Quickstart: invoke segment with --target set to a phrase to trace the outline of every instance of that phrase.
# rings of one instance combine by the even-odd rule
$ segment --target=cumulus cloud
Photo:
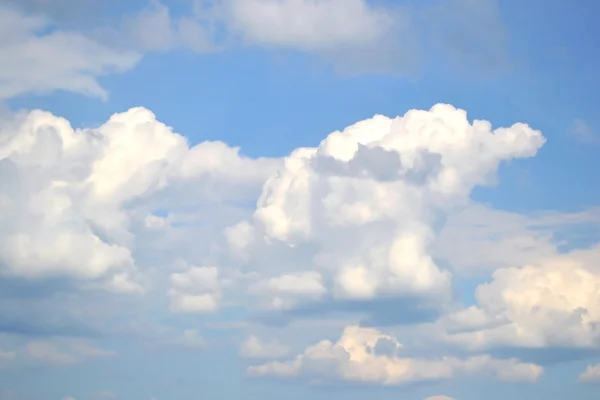
[[[218,274],[218,269],[215,267],[190,267],[184,272],[171,274],[170,278],[171,282],[172,288],[169,292],[171,299],[171,310],[178,312],[208,312],[215,311],[219,308],[220,284]]]
[[[238,149],[229,147],[221,142],[206,142],[190,147],[186,139],[158,121],[150,110],[135,108],[126,112],[114,115],[103,125],[94,129],[73,129],[68,121],[43,111],[34,111],[13,115],[0,123],[0,273],[30,279],[56,276],[75,278],[82,282],[95,282],[102,287],[121,292],[139,292],[143,290],[139,276],[140,271],[131,251],[136,236],[131,230],[137,217],[147,218],[148,214],[140,216],[135,210],[150,210],[171,195],[171,206],[192,201],[195,195],[212,202],[229,198],[244,199],[244,192],[259,187],[276,164],[269,160],[253,160],[240,156]],[[179,196],[179,191],[186,192],[186,197]],[[152,195],[161,198],[152,202]]]
[[[580,259],[565,255],[552,260],[546,260],[543,265],[529,265],[522,267],[501,268],[495,271],[490,282],[478,286],[475,292],[477,304],[443,318],[441,324],[445,326],[447,340],[473,349],[481,349],[500,346],[535,348],[555,347],[564,348],[590,348],[600,346],[600,271],[596,268],[590,268]]]
[[[600,382],[600,364],[596,364],[598,365],[589,365],[586,369],[579,377],[579,381],[582,382]]]
[[[240,348],[240,355],[245,358],[272,359],[280,358],[286,355],[290,352],[290,348],[275,339],[274,340],[265,342],[256,336],[250,335],[242,344]]]
[[[327,290],[324,285],[321,274],[316,271],[301,271],[295,273],[277,276],[261,280],[251,285],[249,289],[252,294],[262,297],[267,299],[267,304],[270,308],[283,310],[292,308],[300,302],[305,301],[315,301],[321,299]]]
[[[270,376],[282,378],[300,378],[320,382],[331,380],[352,381],[384,385],[399,385],[413,382],[449,379],[460,376],[470,375],[485,376],[504,381],[534,382],[541,376],[543,369],[539,365],[523,363],[516,359],[495,359],[487,355],[481,355],[463,359],[452,357],[433,359],[401,357],[402,345],[393,337],[382,333],[376,329],[351,326],[345,329],[340,339],[334,343],[328,340],[324,340],[307,348],[304,352],[292,360],[285,362],[276,361],[261,365],[249,367],[248,372],[254,376]]]
[[[470,123],[464,111],[442,103],[428,110],[412,110],[394,119],[379,115],[331,134],[315,148],[297,148],[284,161],[283,167],[266,182],[252,219],[232,227],[225,232],[231,253],[253,268],[270,289],[271,305],[282,303],[280,294],[304,294],[366,300],[384,296],[449,298],[452,274],[437,265],[432,255],[432,249],[442,217],[468,202],[470,192],[475,186],[489,183],[501,161],[533,156],[545,141],[541,133],[522,123],[493,130],[489,122],[476,120]]]
[[[132,68],[141,58],[136,52],[115,50],[78,32],[56,29],[52,29],[51,21],[44,17],[24,15],[12,9],[0,5],[0,80],[0,100],[23,94],[36,93],[47,93],[57,90],[66,90],[102,98],[106,98],[108,94],[97,81],[98,77]]]

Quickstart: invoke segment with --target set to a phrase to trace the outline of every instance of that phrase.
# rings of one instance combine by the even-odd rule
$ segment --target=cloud
[[[257,282],[249,288],[250,292],[258,296],[267,298],[271,307],[275,309],[287,309],[292,308],[300,302],[305,301],[312,301],[321,299],[327,290],[324,285],[321,274],[316,271],[301,271],[295,273],[278,276]]]
[[[416,38],[411,32],[411,23],[409,17],[399,10],[370,4],[364,0],[231,0],[225,3],[224,11],[226,23],[231,31],[240,35],[245,43],[252,45],[260,45],[270,48],[287,48],[321,55],[340,64],[345,69],[362,70],[366,69],[370,72],[402,72],[413,63],[413,49]]]
[[[336,0],[309,1],[305,0],[253,0],[245,1],[235,0],[231,2],[232,24],[238,28],[248,40],[268,45],[294,47],[311,51],[371,43],[377,41],[393,24],[393,17],[382,9],[378,9],[361,0],[340,1]]]
[[[210,312],[215,311],[219,308],[220,286],[217,267],[190,267],[184,272],[171,274],[171,278],[172,289],[168,292],[171,299],[171,309],[176,312]]]
[[[31,342],[27,344],[26,349],[28,356],[37,361],[57,365],[68,365],[77,362],[76,357],[70,354],[62,352],[53,345],[46,342],[37,341],[35,342]]]
[[[222,2],[196,1],[182,11],[171,3],[150,0],[144,8],[123,13],[118,18],[93,2],[64,0],[56,2],[8,0],[0,9],[0,23],[3,27],[0,62],[0,100],[24,94],[45,94],[59,89],[107,99],[108,94],[98,81],[99,77],[132,69],[147,52],[189,49],[200,53],[213,52],[233,47],[237,44],[274,49],[289,49],[318,56],[332,63],[338,71],[345,73],[413,74],[425,54],[433,51],[458,62],[463,67],[477,65],[476,71],[495,71],[507,64],[505,29],[495,1],[439,0],[430,5],[407,7],[376,5],[364,0],[227,0]],[[53,54],[62,54],[58,60]]]
[[[57,90],[66,90],[106,99],[108,95],[98,82],[97,78],[111,73],[124,71],[133,67],[140,59],[139,53],[114,50],[82,34],[68,30],[52,29],[51,21],[43,17],[24,15],[10,8],[0,5],[0,34],[2,38],[0,42],[0,100],[24,94],[48,93]]]
[[[442,219],[469,201],[469,194],[475,186],[489,183],[501,161],[534,156],[545,140],[541,133],[524,124],[493,130],[487,121],[468,122],[466,112],[444,104],[439,104],[428,110],[412,110],[394,119],[379,115],[328,135],[318,147],[296,149],[284,160],[283,167],[266,182],[252,218],[225,231],[232,258],[241,259],[246,268],[251,265],[256,279],[270,290],[261,290],[260,297],[271,296],[266,307],[295,306],[301,300],[290,295],[303,290],[319,299],[366,300],[390,297],[447,299],[451,294],[451,274],[436,263],[431,251]]]
[[[446,221],[435,244],[435,254],[449,262],[456,273],[463,274],[471,274],[483,271],[490,271],[510,265],[521,265],[531,263],[535,263],[558,254],[557,246],[553,239],[554,228],[552,221],[548,221],[542,217],[530,217],[525,215],[494,209],[483,204],[473,203],[451,214]]]
[[[31,341],[26,344],[24,348],[24,355],[30,361],[37,363],[61,366],[65,366],[81,362],[85,359],[90,358],[102,358],[115,356],[117,352],[101,349],[84,342],[64,340],[55,343],[48,341],[37,340],[39,341]]]
[[[275,49],[291,49],[318,55],[334,63],[340,71],[356,73],[385,73],[402,74],[413,73],[427,53],[440,54],[462,68],[471,70],[473,65],[478,66],[472,72],[489,74],[504,70],[509,66],[510,57],[507,50],[508,36],[500,12],[498,3],[494,0],[439,0],[429,4],[413,5],[405,7],[376,4],[363,0],[229,0],[224,2],[219,15],[232,33],[240,36],[244,43]]]
[[[136,108],[114,115],[102,126],[92,129],[73,129],[68,121],[46,112],[36,110],[14,115],[0,123],[0,239],[0,270],[1,274],[31,279],[55,277],[72,278],[91,288],[103,288],[118,292],[143,292],[141,272],[132,252],[137,235],[130,230],[167,202],[171,208],[187,204],[199,206],[204,202],[243,201],[252,192],[257,190],[276,165],[276,161],[245,158],[239,154],[239,149],[229,147],[221,142],[206,142],[190,147],[186,139],[158,121],[150,110]],[[195,196],[205,199],[199,202]]]
[[[251,334],[242,344],[240,350],[240,355],[245,358],[272,359],[280,358],[288,354],[291,349],[287,346],[280,343],[276,340],[268,342],[263,342],[257,337]]]
[[[544,264],[547,260],[553,260],[568,251],[571,257],[593,258],[594,254],[588,246],[597,240],[600,226],[600,214],[597,209],[591,208],[583,211],[570,213],[546,212],[537,212],[527,215],[494,209],[487,205],[473,202],[449,215],[434,245],[434,255],[449,262],[454,272],[461,276],[479,274],[484,271],[490,271],[508,266]]]
[[[539,378],[543,370],[539,365],[522,363],[516,359],[496,359],[483,355],[462,359],[451,357],[444,357],[436,359],[406,358],[401,356],[402,346],[394,337],[386,335],[375,329],[363,328],[356,326],[350,326],[345,329],[340,339],[335,343],[325,340],[307,348],[304,352],[292,360],[285,362],[276,361],[261,365],[249,367],[248,372],[254,376],[271,376],[281,378],[300,378],[315,382],[324,382],[334,380],[349,381],[385,385],[399,385],[412,382],[441,380],[455,378],[459,376],[486,376],[505,381],[535,382]]]
[[[113,38],[116,45],[125,38],[133,48],[143,51],[164,51],[179,48],[188,48],[197,52],[208,52],[217,50],[218,48],[206,20],[199,19],[193,15],[185,16],[173,16],[169,8],[158,1],[151,1],[147,6],[135,15],[124,18],[123,26],[113,31],[107,31]]]
[[[586,369],[579,377],[579,381],[582,382],[592,383],[593,382],[600,382],[600,364],[596,365],[589,365]]]
[[[453,398],[448,396],[442,395],[435,395],[437,396],[433,396],[425,398],[424,400],[456,400]]]
[[[442,318],[441,324],[447,329],[446,340],[473,349],[482,349],[501,347],[545,348],[549,347],[564,348],[597,348],[600,344],[600,272],[593,264],[589,266],[581,259],[564,255],[552,260],[547,260],[541,265],[529,265],[521,267],[500,268],[493,273],[491,281],[478,286],[475,292],[477,304]]]

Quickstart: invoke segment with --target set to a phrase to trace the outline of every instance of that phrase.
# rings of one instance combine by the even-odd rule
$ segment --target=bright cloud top
[[[375,329],[363,328],[356,326],[346,328],[338,341],[334,343],[328,340],[324,340],[308,348],[294,359],[287,362],[272,362],[262,365],[249,367],[248,372],[255,376],[272,376],[282,378],[297,377],[314,381],[330,380],[355,381],[367,383],[387,385],[398,385],[412,382],[448,379],[459,376],[470,375],[486,376],[505,381],[535,382],[541,375],[543,370],[539,365],[523,363],[516,359],[495,359],[485,355],[461,359],[453,357],[444,357],[437,359],[430,359],[401,357],[402,346],[394,337],[386,335]]]
[[[431,254],[431,247],[436,237],[440,219],[467,201],[474,186],[489,184],[501,161],[534,156],[545,140],[541,133],[522,123],[493,131],[490,122],[477,120],[469,122],[465,111],[440,103],[430,110],[411,110],[401,117],[391,118],[379,115],[329,135],[318,147],[296,149],[284,160],[283,167],[265,183],[252,220],[242,222],[225,230],[230,250],[243,264],[259,273],[260,293],[271,307],[288,308],[299,301],[319,299],[326,295],[347,299],[370,299],[381,296],[430,296],[446,298],[450,295],[451,274],[437,265]]]
[[[574,257],[562,256],[536,266],[532,265],[516,268],[502,268],[495,271],[491,282],[479,286],[476,290],[477,305],[446,317],[442,320],[447,330],[447,340],[475,349],[482,349],[497,346],[509,346],[534,348],[557,347],[572,347],[587,348],[600,346],[600,273],[594,266]]]
[[[240,156],[237,149],[229,147],[221,142],[206,142],[190,147],[183,136],[173,133],[170,128],[157,121],[151,112],[142,108],[135,108],[123,113],[113,115],[108,122],[96,129],[74,130],[66,120],[43,111],[33,111],[16,115],[0,124],[0,216],[0,272],[14,276],[34,278],[58,276],[97,281],[112,290],[130,292],[143,290],[137,278],[141,273],[131,251],[137,236],[131,229],[136,226],[164,200],[152,200],[152,196],[189,186],[187,201],[200,205],[193,197],[224,200],[235,191],[236,199],[244,199],[244,190],[261,184],[274,166],[270,160],[251,160]],[[186,288],[186,276],[173,276],[177,288]],[[169,205],[186,203],[175,195]],[[193,279],[199,275],[193,270],[187,274]]]

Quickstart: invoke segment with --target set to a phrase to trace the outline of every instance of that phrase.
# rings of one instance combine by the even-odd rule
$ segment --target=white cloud
[[[51,29],[51,21],[42,17],[22,15],[12,9],[0,6],[0,81],[0,99],[31,93],[46,93],[58,90],[65,90],[103,98],[107,98],[107,93],[97,81],[98,77],[115,72],[120,72],[132,68],[140,59],[138,53],[114,50],[77,32],[57,29]]]
[[[268,48],[288,48],[324,56],[334,61],[343,69],[376,72],[403,72],[414,63],[415,43],[417,39],[413,33],[411,17],[408,13],[387,7],[373,5],[364,0],[231,0],[224,3],[221,14],[231,32],[239,34],[246,44],[264,46]]]
[[[432,256],[432,247],[436,237],[440,218],[467,203],[473,187],[489,183],[501,161],[533,156],[545,140],[541,134],[524,124],[492,130],[488,121],[468,122],[466,112],[440,103],[428,111],[412,110],[395,119],[379,116],[354,124],[343,131],[330,134],[318,147],[297,149],[284,160],[284,166],[266,182],[252,219],[229,229],[226,233],[231,252],[253,266],[263,281],[279,282],[301,271],[311,271],[316,280],[317,272],[329,295],[339,298],[370,299],[381,296],[424,296],[445,297],[450,295],[451,274],[438,266]],[[321,295],[325,294],[319,285],[313,283],[310,287]],[[279,296],[272,294],[272,301],[277,302]],[[306,286],[294,284],[296,291]]]
[[[230,10],[233,27],[238,29],[248,41],[269,46],[279,46],[296,48],[309,51],[332,50],[339,47],[344,47],[371,44],[381,39],[394,24],[394,17],[384,9],[377,9],[363,0],[323,0],[319,1],[303,0],[232,0]]]
[[[147,218],[137,211],[161,206],[158,202],[166,202],[167,207],[190,203],[196,206],[204,202],[221,202],[229,199],[246,199],[248,192],[256,191],[277,164],[272,160],[248,159],[239,155],[239,150],[218,142],[204,142],[190,148],[185,138],[158,121],[150,111],[142,108],[135,108],[126,112],[114,115],[103,125],[95,129],[73,129],[67,120],[42,111],[32,111],[11,116],[0,122],[0,272],[18,277],[35,278],[54,276],[70,277],[116,291],[139,292],[143,290],[139,277],[140,271],[131,250],[136,240],[132,227],[139,225],[134,218]]]
[[[171,309],[176,312],[188,312],[195,313],[212,312],[218,310],[219,306],[220,291],[219,272],[216,267],[189,267],[183,272],[170,274],[171,288],[169,292],[171,299]]]
[[[260,281],[250,286],[250,292],[258,296],[267,298],[269,308],[278,309],[288,309],[296,305],[301,301],[313,300],[317,300],[321,299],[327,290],[324,285],[321,274],[316,271],[301,271],[295,273],[278,276]]]
[[[445,327],[447,340],[473,349],[481,349],[499,346],[509,346],[534,348],[557,347],[563,348],[568,347],[588,348],[600,346],[600,271],[588,268],[586,264],[577,258],[564,255],[552,260],[546,260],[544,264],[499,269],[494,272],[491,282],[478,286],[475,293],[477,301],[476,305],[442,318],[441,324]]]
[[[435,395],[437,396],[433,396],[425,398],[424,400],[455,400],[454,398],[444,395]]]
[[[586,369],[579,377],[579,381],[582,382],[600,382],[600,364],[596,364],[598,365],[589,365]]]
[[[494,69],[506,64],[504,27],[495,1],[440,0],[431,5],[406,8],[375,5],[365,0],[227,0],[222,2],[196,1],[197,7],[180,12],[168,2],[152,0],[141,10],[124,15],[115,23],[114,17],[92,2],[21,2],[10,0],[0,10],[1,41],[0,46],[0,99],[31,93],[47,93],[57,90],[65,90],[106,99],[108,94],[98,81],[99,77],[128,70],[134,67],[145,53],[186,48],[202,53],[216,51],[230,47],[240,38],[244,44],[275,48],[291,49],[318,55],[333,63],[341,72],[360,73],[407,73],[415,71],[422,53],[426,53],[431,46],[426,37],[434,38],[442,52],[466,65],[478,65],[477,71]]]
[[[240,348],[240,355],[245,358],[268,359],[273,359],[280,358],[286,355],[290,352],[290,348],[275,339],[271,341],[265,342],[260,339],[256,336],[250,335],[242,344]]]
[[[398,385],[413,382],[449,379],[459,376],[486,376],[504,381],[534,382],[541,376],[543,369],[539,365],[523,363],[516,359],[494,359],[487,355],[476,356],[465,359],[446,357],[435,359],[401,357],[402,346],[394,337],[384,334],[375,329],[352,326],[345,329],[340,339],[335,343],[325,340],[307,348],[303,353],[286,362],[272,362],[262,365],[249,367],[248,372],[254,376],[270,376],[282,378],[305,378],[312,381],[322,382],[332,380],[352,381],[385,385]]]

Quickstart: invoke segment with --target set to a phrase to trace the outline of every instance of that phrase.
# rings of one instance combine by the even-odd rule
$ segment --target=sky
[[[598,2],[589,0],[204,0],[0,0],[0,400],[73,400],[300,399],[464,400],[597,399],[600,388],[600,188],[599,54],[596,46]]]

